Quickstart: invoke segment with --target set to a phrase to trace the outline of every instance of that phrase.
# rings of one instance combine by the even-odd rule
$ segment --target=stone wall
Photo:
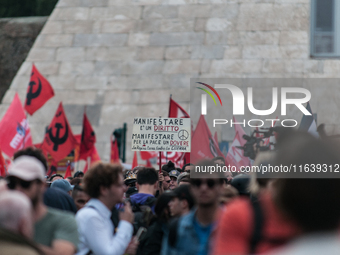
[[[302,0],[141,0],[60,0],[37,39],[27,58],[18,72],[0,106],[0,116],[6,110],[17,90],[23,101],[32,63],[33,61],[52,84],[57,95],[32,117],[30,121],[34,142],[41,142],[45,127],[49,124],[59,102],[63,101],[74,133],[80,133],[83,109],[86,104],[90,119],[97,133],[97,147],[103,159],[108,160],[110,147],[109,138],[114,128],[121,126],[124,122],[128,122],[128,137],[130,137],[132,126],[132,118],[136,116],[167,116],[169,95],[189,111],[189,84],[192,77],[212,78],[217,77],[339,77],[340,60],[309,59],[309,30],[310,0]],[[132,157],[130,139],[128,139],[127,150],[127,161],[131,163]],[[338,129],[326,117],[323,121]],[[317,112],[317,106],[313,106],[313,111]]]
[[[47,20],[47,17],[31,17],[27,18],[6,18],[0,19],[0,101],[9,87],[14,77],[25,59],[35,40]]]

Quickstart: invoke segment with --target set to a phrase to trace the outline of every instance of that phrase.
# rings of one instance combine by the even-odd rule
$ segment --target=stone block
[[[178,16],[178,7],[176,6],[172,6],[165,5],[161,6],[145,6],[143,10],[143,19],[170,19],[177,18]]]
[[[265,73],[282,73],[286,72],[286,62],[282,59],[265,59],[263,63],[262,72]]]
[[[128,90],[112,90],[105,92],[104,98],[104,102],[102,103],[111,105],[114,104],[124,104],[137,103],[135,102],[131,102],[131,100],[132,92]]]
[[[194,31],[197,32],[206,31],[206,27],[207,19],[205,18],[196,18],[195,20]]]
[[[127,34],[76,34],[75,37],[74,41],[73,46],[96,47],[103,46],[123,46],[127,41]]]
[[[139,6],[116,6],[114,7],[104,7],[92,8],[90,14],[90,18],[94,20],[130,20],[128,19],[136,20],[140,19],[141,15],[142,8]]]
[[[29,61],[33,62],[34,61],[51,61],[55,59],[55,48],[32,48],[30,51],[26,60]]]
[[[66,7],[64,8],[56,8],[52,13],[49,19],[50,20],[86,20],[89,18],[90,8],[84,7]]]
[[[49,75],[48,78],[49,82],[51,83],[52,87],[60,89],[66,89],[71,90],[75,89],[75,86],[76,76],[69,74],[65,75],[58,74],[60,75]]]
[[[279,42],[280,32],[278,31],[244,31],[246,32],[241,31],[239,35],[240,41],[241,44],[245,45],[249,45],[268,44],[278,44]]]
[[[211,5],[201,5],[195,4],[197,5],[185,5],[179,6],[179,15],[178,13],[179,18],[187,19],[190,18],[210,18],[211,16]]]
[[[44,61],[46,62],[34,62],[35,65],[41,74],[46,75],[50,75],[57,74],[58,72],[60,63],[56,62],[50,62]],[[32,62],[29,62],[27,61],[23,63],[17,74],[18,75],[25,75],[29,76],[31,75],[32,67]]]
[[[159,46],[174,45],[172,46],[179,45],[198,45],[203,43],[204,37],[204,33],[200,32],[199,33],[191,32],[185,32],[181,33],[155,33],[151,34],[150,39],[150,45]]]
[[[78,20],[76,21],[64,21],[63,26],[63,32],[67,34],[85,34],[92,33],[93,26],[94,22],[93,21],[85,20]]]
[[[99,61],[95,63],[95,68],[94,72],[95,74],[100,76],[104,75],[107,76],[121,74],[122,70],[122,65],[121,61]]]
[[[191,59],[222,59],[224,55],[224,46],[220,45],[210,46],[205,46],[201,45],[203,46],[192,46],[191,49],[192,47]]]
[[[53,48],[64,47],[68,47],[72,45],[73,37],[73,35],[60,34],[54,35],[48,34],[46,35],[40,35],[35,42],[33,47],[38,47]]]
[[[324,60],[324,69],[323,69],[325,73],[338,73],[340,69],[340,60],[332,59],[327,59],[329,60]]]
[[[144,32],[142,33],[149,32],[158,32],[160,31],[161,21],[160,19],[142,19],[144,20],[139,20],[136,24],[135,28],[135,32]]]
[[[131,0],[109,0],[108,5],[109,6],[114,6],[114,7],[118,6],[122,6],[122,5],[126,6],[131,5]]]
[[[129,60],[134,59],[136,55],[136,51],[132,50],[128,47],[94,47],[92,48],[88,48],[86,52],[86,58],[87,60],[106,61],[114,61],[125,60],[125,61]]]
[[[165,51],[164,47],[140,47],[137,51],[137,60],[162,60],[164,57],[164,51]]]
[[[208,73],[210,72],[211,62],[212,62],[211,60],[203,59],[201,63],[200,72],[201,73]]]
[[[239,33],[234,31],[229,31],[225,32],[207,32],[205,35],[205,40],[204,44],[211,45],[238,45],[239,43]]]
[[[167,47],[166,50],[165,55],[165,59],[173,60],[178,59],[189,59],[191,58],[192,48],[189,46],[178,46],[176,47]]]
[[[131,88],[132,87],[136,88],[137,89],[156,89],[161,88],[163,87],[162,80],[162,75],[160,74],[154,74],[146,75],[142,74],[140,75],[132,75],[128,77],[127,82],[127,87]]]
[[[147,89],[149,90],[144,89],[142,90],[137,92],[135,97],[136,101],[134,101],[135,104],[139,104],[162,103],[169,101],[170,91],[169,89]]]
[[[56,90],[55,97],[55,102],[58,102],[62,101],[64,105],[65,104],[71,104],[82,105],[86,104],[87,105],[91,105],[95,104],[95,102],[97,95],[97,91],[93,90]],[[77,81],[79,81],[84,78],[78,78]]]
[[[224,59],[237,59],[241,58],[242,54],[242,46],[226,46],[225,48],[224,55]]]
[[[127,33],[134,30],[135,22],[132,20],[120,20],[118,21],[114,20],[112,21],[103,21],[102,26],[101,32],[104,33]]]
[[[145,33],[131,33],[129,34],[128,45],[131,46],[147,46],[149,45],[149,41],[150,35]]]
[[[211,18],[207,19],[206,27],[206,31],[230,31],[234,29],[234,25],[233,22],[227,19],[219,18]]]
[[[83,105],[71,104],[64,104],[64,109],[67,116],[68,122],[69,120],[70,125],[75,126],[82,126],[83,122],[83,115],[85,107],[86,107],[86,113],[89,120],[92,126],[97,126],[99,123],[99,119],[101,111],[101,105],[87,105],[85,100]]]
[[[233,19],[237,18],[239,11],[239,6],[241,6],[237,3],[236,2],[232,3],[226,3],[220,4],[214,3],[216,4],[211,4],[211,15],[208,17],[221,18],[225,18],[229,20],[233,20]]]
[[[118,105],[103,105],[100,117],[99,125],[114,125],[114,124],[127,122],[128,119],[127,116],[131,116],[131,122],[133,121],[133,117],[142,116],[144,116],[145,112],[143,115],[139,115],[140,109],[139,111],[140,106],[136,105],[135,105],[116,104]]]
[[[126,63],[123,64],[122,70],[122,74],[128,74],[126,75],[133,74],[157,74],[161,73],[164,65],[164,61],[156,60],[151,60],[147,61],[130,61]]]
[[[244,46],[242,52],[243,58],[249,59],[254,58],[262,59],[260,58],[281,58],[284,56],[283,55],[279,46],[275,45],[256,45],[254,46]]]
[[[58,48],[56,56],[56,59],[59,61],[84,61],[85,59],[85,49],[81,47],[66,47],[64,48]]]
[[[59,0],[56,6],[57,7],[76,7],[80,5],[80,0]]]
[[[48,21],[44,26],[40,34],[42,35],[45,34],[60,34],[64,31],[62,29],[63,25],[63,22],[61,21]]]
[[[175,19],[163,19],[161,23],[160,31],[163,32],[190,32],[194,30],[194,19],[189,20]]]
[[[183,88],[188,90],[190,87],[190,79],[196,77],[198,77],[198,71],[199,71],[198,69],[196,73],[188,74],[164,74],[163,77],[163,86],[165,87],[174,88],[178,89]],[[180,94],[176,92],[174,95],[179,96]]]
[[[133,5],[141,5],[143,6],[146,5],[144,6],[149,5],[160,5],[162,2],[162,0],[130,0],[130,3]]]
[[[80,6],[85,7],[106,7],[108,4],[108,0],[80,0]]]
[[[282,53],[282,57],[284,58],[307,59],[309,58],[309,49],[308,45],[285,45],[280,47]]]
[[[89,62],[62,62],[60,68],[60,74],[66,75],[70,74],[71,75],[89,75],[93,74],[94,70],[94,64],[95,63],[87,61]]]
[[[164,65],[163,73],[167,74],[178,73],[195,73],[199,72],[200,68],[201,61],[199,60],[169,60],[165,62],[165,67]]]
[[[107,84],[107,78],[102,76],[81,76],[76,79],[76,84],[75,88],[79,90],[92,90],[90,89],[96,90],[105,89]]]
[[[240,60],[212,60],[212,62],[210,72],[213,73],[223,74],[228,73],[242,73],[242,61]]]
[[[308,32],[306,31],[281,31],[280,34],[280,38],[279,42],[281,45],[288,44],[301,44],[308,45],[309,41]]]
[[[29,85],[30,75],[16,75],[13,80],[11,84],[10,89],[16,90],[19,91],[25,91],[26,88],[27,90],[28,83]]]

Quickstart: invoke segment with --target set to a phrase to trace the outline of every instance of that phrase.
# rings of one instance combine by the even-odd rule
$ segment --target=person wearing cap
[[[180,172],[176,170],[172,170],[169,172],[170,180],[170,184],[169,189],[171,190],[175,190],[173,189],[177,188],[178,184],[177,183],[177,179],[180,174]]]
[[[178,176],[177,181],[178,186],[185,185],[189,185],[190,183],[190,173],[188,172],[184,172],[182,173]]]
[[[76,178],[81,178],[81,180],[84,176],[84,172],[80,171],[77,171],[74,175],[73,177]]]
[[[19,156],[21,157],[15,158],[8,171],[8,186],[10,189],[17,190],[25,194],[31,201],[33,206],[35,223],[34,230],[34,239],[39,245],[42,251],[47,254],[61,254],[70,255],[75,253],[78,242],[78,234],[76,222],[74,217],[72,214],[47,207],[43,202],[43,196],[45,189],[45,168],[41,161],[34,157],[28,156]]]
[[[72,192],[73,189],[71,185],[67,180],[63,179],[60,179],[55,181],[51,184],[51,188],[57,188],[61,189],[67,193],[71,196]]]
[[[170,193],[172,197],[168,205],[169,205],[169,209],[172,217],[180,217],[190,212],[194,205],[194,199],[190,191],[190,186],[188,185],[183,185],[178,187],[171,192]]]

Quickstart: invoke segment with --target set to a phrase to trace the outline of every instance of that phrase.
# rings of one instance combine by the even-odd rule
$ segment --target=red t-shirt
[[[254,210],[249,199],[245,198],[238,198],[230,203],[226,208],[221,217],[221,220],[218,225],[215,242],[215,248],[213,252],[214,255],[239,254],[249,254],[250,250],[250,241],[252,237],[254,229]],[[256,254],[268,252],[270,250],[277,247],[279,245],[269,242],[266,237],[282,240],[288,240],[298,235],[299,231],[298,227],[292,222],[283,217],[283,216],[275,206],[269,193],[265,193],[260,196],[260,202],[264,218],[262,233],[263,238],[258,244],[256,248]]]

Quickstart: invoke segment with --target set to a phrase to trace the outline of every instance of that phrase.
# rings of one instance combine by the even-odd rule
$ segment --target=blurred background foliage
[[[49,16],[53,10],[58,0],[0,0],[0,18],[15,17],[41,16]]]

